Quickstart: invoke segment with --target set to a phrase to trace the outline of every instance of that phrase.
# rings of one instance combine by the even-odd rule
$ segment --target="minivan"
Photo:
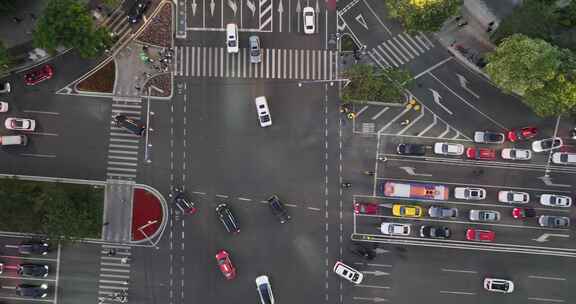
[[[236,24],[234,23],[228,23],[226,26],[226,37],[227,52],[230,53],[238,53],[239,49],[238,34],[238,29]]]
[[[270,114],[266,98],[265,96],[260,96],[255,98],[255,103],[257,111],[258,119],[261,126],[262,127],[267,127],[272,125],[271,117]]]
[[[9,135],[5,136],[0,136],[0,145],[4,146],[13,145],[20,145],[24,146],[28,144],[28,139],[26,135]]]

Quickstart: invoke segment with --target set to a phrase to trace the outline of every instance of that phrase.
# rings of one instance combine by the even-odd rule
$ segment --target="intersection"
[[[25,87],[19,73],[6,78],[15,88],[6,99],[13,105],[9,114],[36,119],[39,125],[29,146],[2,150],[0,175],[64,179],[105,187],[106,195],[102,238],[64,245],[37,260],[46,261],[54,271],[45,280],[51,285],[48,298],[25,300],[14,296],[7,281],[20,280],[5,269],[0,297],[5,302],[115,303],[109,298],[120,292],[128,292],[129,303],[213,303],[258,302],[254,279],[262,274],[269,276],[276,301],[299,303],[464,303],[571,303],[575,299],[570,290],[576,247],[573,242],[573,228],[540,227],[536,219],[519,220],[512,216],[512,209],[520,206],[498,202],[498,190],[526,191],[533,198],[527,205],[539,214],[574,217],[574,209],[539,205],[539,196],[549,193],[574,197],[575,166],[552,164],[550,151],[535,153],[530,161],[516,162],[500,159],[489,161],[434,154],[432,146],[439,141],[473,147],[530,149],[530,142],[481,145],[473,142],[474,130],[504,131],[533,124],[539,128],[538,140],[559,135],[564,141],[563,151],[573,151],[576,141],[568,137],[566,117],[543,119],[536,116],[514,96],[505,94],[484,78],[457,61],[432,33],[406,33],[397,22],[386,20],[384,4],[365,0],[340,1],[296,0],[189,0],[174,2],[174,56],[171,65],[172,92],[170,98],[152,98],[143,92],[139,98],[125,99],[113,95],[54,94],[100,63],[96,61],[87,62],[70,52],[51,60],[58,72],[53,79],[34,87]],[[416,78],[403,104],[373,101],[353,104],[354,120],[340,112],[343,62],[337,41],[344,35],[349,35],[362,50],[362,60],[377,69],[406,68]],[[471,201],[454,198],[452,192],[444,202],[415,198],[397,198],[384,195],[382,185],[387,181],[446,185],[450,189],[457,187],[479,187],[487,190],[486,200]],[[163,207],[163,217],[136,228],[130,226],[134,216],[134,188],[144,187],[157,196]],[[396,203],[421,206],[424,210],[437,205],[458,208],[460,217],[450,219],[397,217],[391,210]],[[482,279],[491,276],[514,280],[517,290],[506,297],[483,291]],[[335,261],[342,261],[364,273],[364,281],[357,286],[342,280],[331,271]],[[221,203],[229,204],[242,230],[237,234],[228,234],[214,210]],[[226,281],[219,272],[214,255],[225,248],[238,272],[236,280]],[[167,196],[175,188],[180,186],[199,210],[194,215],[185,214]],[[145,138],[117,125],[113,119],[119,113],[147,123]],[[270,213],[267,198],[277,194],[293,219],[282,225]],[[453,237],[443,240],[419,237],[418,231],[423,224],[449,227]],[[1,234],[3,264],[20,259],[11,246],[25,236]],[[273,124],[267,128],[259,127],[254,98],[266,96]],[[381,222],[412,224],[413,233],[406,236],[387,236],[380,232]],[[239,53],[226,53],[225,28],[231,21],[239,27]],[[498,235],[492,244],[465,240],[468,228],[489,229]],[[472,222],[467,215],[474,209],[497,210],[503,217],[497,222]],[[248,37],[257,34],[262,41],[262,63],[250,64]],[[303,33],[302,8],[310,6],[316,13],[316,32],[308,36]],[[427,152],[422,157],[397,153],[398,144],[423,144]],[[360,243],[375,251],[376,257],[368,262],[349,250]],[[355,203],[378,204],[378,214],[355,214]],[[162,231],[153,238],[143,233],[146,225],[159,225]],[[114,13],[109,22],[124,34],[133,31],[115,23],[120,13]],[[134,241],[135,229],[145,236],[143,240]],[[421,107],[414,110],[412,99]]]

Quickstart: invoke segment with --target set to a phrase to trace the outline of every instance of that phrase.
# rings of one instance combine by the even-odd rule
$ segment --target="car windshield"
[[[501,283],[493,283],[493,285],[492,285],[494,289],[504,290],[502,291],[504,291],[508,289],[508,283],[503,282]]]
[[[268,304],[272,303],[271,302],[271,301],[267,286],[266,284],[263,284],[259,286],[259,291],[264,302]]]
[[[228,42],[228,46],[231,47],[235,47],[236,45],[236,41],[234,40],[229,40]]]
[[[568,155],[566,154],[561,154],[560,157],[561,162],[568,162]]]
[[[500,139],[500,138],[499,134],[491,133],[486,133],[487,139],[494,141],[496,141]]]
[[[447,144],[443,144],[445,145],[442,145],[442,152],[446,153],[447,151],[448,153],[449,148],[448,150],[449,146]]]

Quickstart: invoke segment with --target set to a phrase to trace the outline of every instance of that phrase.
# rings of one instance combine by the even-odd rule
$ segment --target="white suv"
[[[311,7],[304,7],[303,11],[304,29],[304,33],[307,34],[314,34],[315,32],[315,12],[313,8]]]
[[[228,23],[226,26],[226,38],[227,52],[230,53],[238,53],[239,51],[239,47],[238,30],[237,25],[234,23]]]
[[[381,228],[381,233],[388,235],[398,235],[403,236],[410,235],[411,231],[411,226],[410,224],[398,223],[391,223],[383,222],[381,225],[380,230]]]
[[[473,200],[482,200],[486,198],[486,190],[481,188],[461,187],[456,187],[454,190],[454,197],[458,199]]]
[[[355,284],[359,284],[361,283],[363,279],[363,275],[362,273],[347,265],[339,261],[337,261],[333,267],[333,271],[341,277]]]
[[[272,125],[272,122],[266,98],[265,96],[260,96],[255,98],[255,103],[259,122],[262,128],[263,127],[267,127]]]
[[[484,281],[484,289],[488,291],[494,292],[507,293],[512,293],[514,290],[514,284],[512,281],[508,280],[492,278],[485,278]]]
[[[576,164],[576,153],[560,152],[556,152],[552,154],[552,162],[556,164],[563,164],[567,165],[572,164]]]
[[[257,290],[262,304],[274,304],[275,302],[270,283],[268,278],[266,275],[262,275],[257,277],[255,281],[257,286]]]

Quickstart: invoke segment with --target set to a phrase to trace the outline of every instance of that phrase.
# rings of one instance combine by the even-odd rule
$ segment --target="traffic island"
[[[173,31],[172,26],[172,14],[173,8],[171,2],[165,2],[158,12],[146,26],[144,29],[136,39],[139,42],[144,44],[167,48],[172,46],[172,35]]]
[[[159,236],[166,224],[164,223],[166,206],[162,202],[162,198],[158,192],[150,188],[136,186],[134,190],[132,213],[132,241],[138,243],[149,243],[154,244],[153,240]]]
[[[94,71],[85,78],[80,81],[76,84],[76,90],[79,91],[95,93],[107,93],[109,94],[113,92],[116,72],[115,73],[116,66],[114,60],[110,60],[110,61],[102,66],[98,69]]]

